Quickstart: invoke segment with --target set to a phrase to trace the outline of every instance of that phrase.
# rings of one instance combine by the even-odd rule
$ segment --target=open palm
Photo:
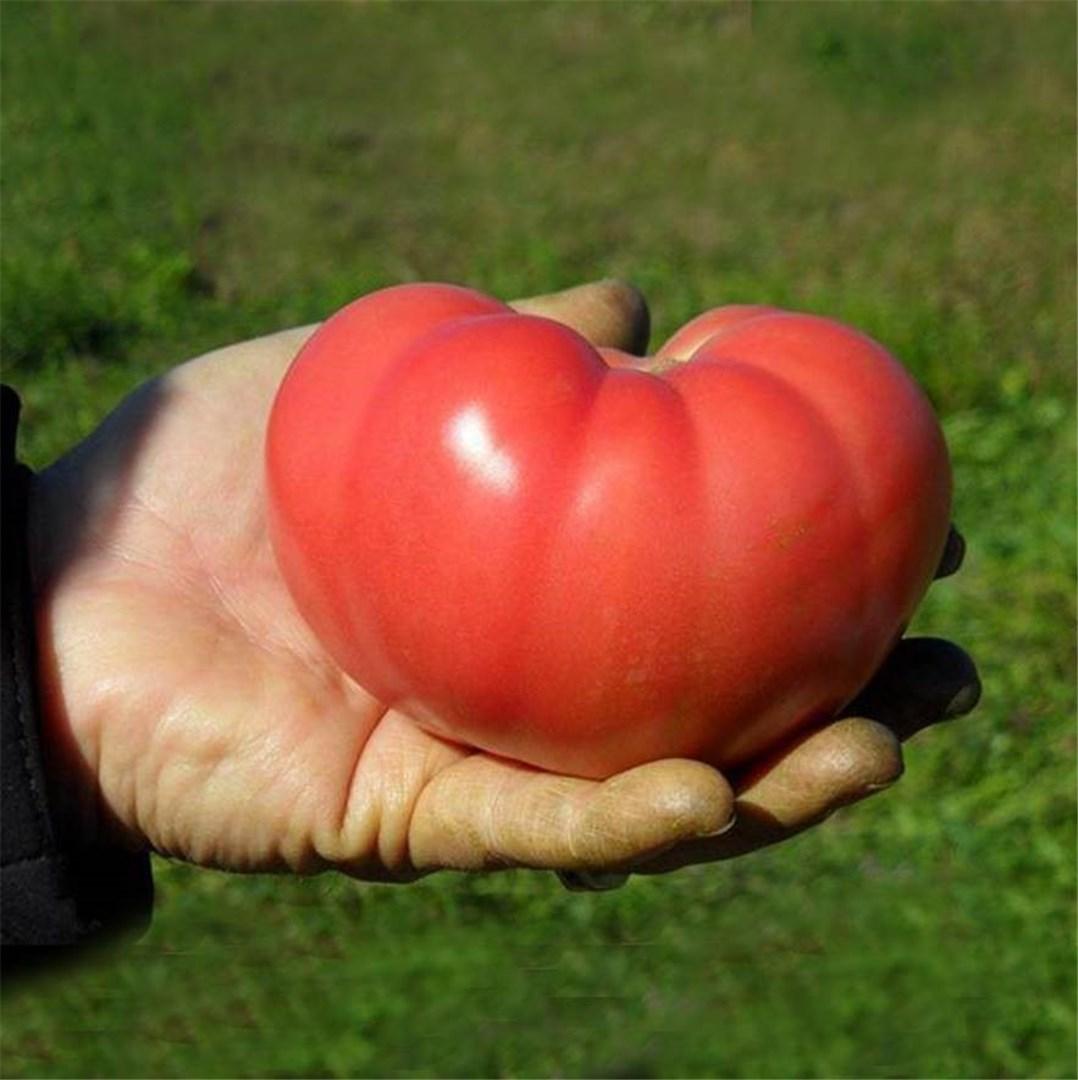
[[[870,693],[872,718],[844,719],[791,745],[734,783],[701,763],[671,760],[643,766],[600,783],[559,776],[498,759],[435,737],[383,706],[340,671],[299,616],[279,575],[265,529],[262,456],[266,418],[286,367],[313,327],[226,348],[181,366],[135,392],[88,440],[36,479],[32,523],[46,722],[68,812],[79,827],[202,864],[238,870],[339,868],[364,878],[406,880],[437,868],[479,869],[519,865],[574,871],[655,870],[740,853],[790,834],[897,778],[901,771],[900,737],[976,700],[976,674],[962,653],[946,643],[907,643]],[[598,343],[638,347],[646,316],[632,292],[601,284],[519,305],[569,322]],[[911,691],[910,664],[921,672]]]

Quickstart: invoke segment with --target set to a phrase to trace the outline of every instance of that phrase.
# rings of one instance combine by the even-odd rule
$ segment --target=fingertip
[[[947,640],[924,637],[901,640],[871,682],[845,710],[846,715],[871,717],[892,729],[899,738],[906,739],[928,726],[969,713],[981,699],[981,683],[975,662],[962,648]]]
[[[935,574],[935,579],[940,579],[954,574],[961,566],[964,560],[966,551],[966,544],[964,538],[952,523],[950,528],[940,562]]]
[[[905,766],[900,742],[892,730],[882,724],[868,718],[850,717],[838,721],[827,729],[829,741],[825,770],[836,791],[842,791],[856,798],[892,786],[904,774]]]
[[[628,872],[609,872],[578,870],[560,870],[555,872],[565,889],[571,892],[604,892],[617,890],[626,884],[631,876]]]
[[[602,279],[548,294],[511,301],[510,306],[519,313],[537,315],[555,320],[577,331],[597,347],[610,347],[635,355],[642,355],[646,350],[650,334],[650,313],[644,296],[635,286],[618,279]]]
[[[965,656],[972,670],[967,675],[965,684],[959,689],[945,709],[944,714],[944,719],[954,719],[972,712],[979,703],[982,695],[982,683],[971,658]]]
[[[735,818],[733,790],[721,773],[702,762],[686,759],[667,759],[639,766],[606,782],[616,784],[614,789],[621,797],[631,789],[646,806],[657,831],[675,842],[687,839],[720,835],[733,825]]]
[[[606,279],[596,283],[596,289],[601,290],[602,300],[615,314],[617,323],[622,327],[621,349],[633,355],[642,356],[646,352],[650,338],[651,320],[650,311],[643,293],[631,283],[618,279]]]
[[[821,819],[835,810],[892,785],[901,777],[904,767],[900,743],[892,731],[883,725],[862,717],[849,717],[834,722],[803,737],[792,746],[785,747],[752,769],[746,777],[738,794],[738,803],[742,808],[783,828],[796,830]]]

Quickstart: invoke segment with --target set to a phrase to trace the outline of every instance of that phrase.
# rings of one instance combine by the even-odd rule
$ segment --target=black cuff
[[[153,894],[148,854],[133,854],[122,850],[80,847],[67,837],[50,809],[42,753],[36,683],[36,646],[27,546],[27,507],[32,474],[15,460],[15,440],[20,404],[17,395],[7,386],[0,387],[0,433],[2,572],[0,648],[2,655],[2,721],[0,725],[0,779],[2,783],[2,819],[0,823],[0,939],[4,947],[4,966],[27,959],[23,946],[78,945],[110,936],[119,931],[143,930],[149,923]]]

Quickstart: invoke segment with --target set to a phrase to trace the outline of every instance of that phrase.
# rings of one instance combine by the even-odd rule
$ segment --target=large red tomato
[[[758,307],[723,307],[689,323],[659,352],[653,371],[633,369],[634,358],[595,347],[554,321],[520,314],[477,292],[445,285],[406,285],[365,296],[329,319],[304,347],[282,383],[271,417],[267,445],[271,529],[280,567],[301,611],[344,670],[378,698],[452,739],[543,767],[596,778],[660,756],[695,757],[725,768],[743,763],[799,726],[831,715],[863,686],[891,647],[932,578],[949,530],[950,473],[944,441],[928,402],[900,365],[870,338],[828,319]]]

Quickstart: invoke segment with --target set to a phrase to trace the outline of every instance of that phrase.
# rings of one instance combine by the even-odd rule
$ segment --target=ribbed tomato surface
[[[345,671],[377,697],[447,737],[546,768],[597,778],[660,756],[695,757],[726,768],[747,761],[799,726],[832,714],[869,679],[913,612],[940,558],[949,524],[950,471],[940,428],[921,390],[884,349],[861,333],[821,317],[747,306],[717,309],[686,325],[660,351],[650,371],[550,320],[516,314],[495,299],[450,285],[407,285],[364,296],[324,323],[294,361],[275,402],[266,442],[271,529],[282,572],[302,613]]]

